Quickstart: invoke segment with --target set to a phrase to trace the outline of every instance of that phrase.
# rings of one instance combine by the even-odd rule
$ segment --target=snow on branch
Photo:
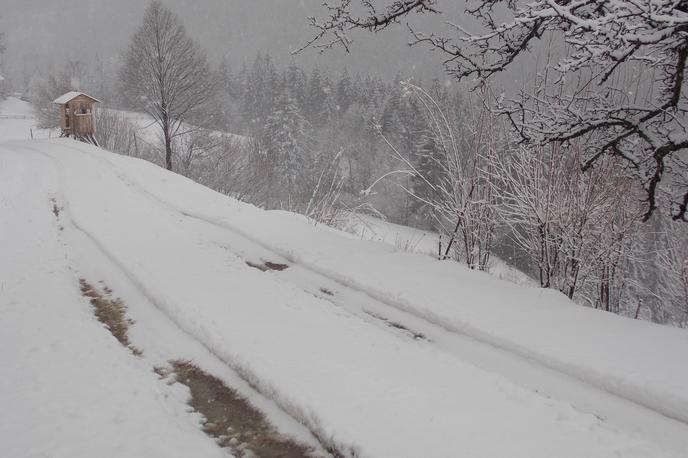
[[[478,21],[483,29],[477,34],[448,19],[446,30],[422,32],[409,27],[413,44],[424,44],[444,54],[446,71],[458,79],[472,79],[479,87],[496,74],[506,71],[520,57],[546,46],[554,47],[543,70],[546,75],[532,91],[523,91],[520,97],[505,104],[499,111],[508,117],[523,141],[537,144],[564,143],[581,138],[588,147],[581,165],[585,171],[594,167],[603,155],[617,156],[632,171],[645,190],[646,221],[661,206],[670,211],[674,219],[688,222],[688,178],[683,171],[688,150],[688,124],[686,118],[685,69],[688,58],[688,2],[676,0],[630,1],[626,0],[536,0],[525,3],[511,0],[467,1],[465,13]],[[303,47],[316,47],[322,50],[342,45],[348,52],[353,42],[348,33],[356,28],[378,33],[408,16],[423,13],[441,14],[435,1],[395,1],[385,7],[375,6],[376,2],[367,0],[355,5],[349,0],[325,1],[329,16],[326,20],[309,19],[317,34]]]
[[[349,36],[350,31],[356,29],[363,29],[373,32],[379,32],[400,21],[401,18],[411,13],[437,13],[435,6],[437,0],[398,0],[381,9],[371,0],[361,0],[358,8],[353,7],[351,0],[342,0],[337,3],[324,2],[323,6],[327,9],[329,17],[323,21],[313,16],[308,18],[310,25],[318,31],[316,35],[294,53],[298,53],[309,47],[314,47],[323,51],[339,45],[349,52],[353,41]],[[362,15],[355,14],[354,9],[362,10]]]

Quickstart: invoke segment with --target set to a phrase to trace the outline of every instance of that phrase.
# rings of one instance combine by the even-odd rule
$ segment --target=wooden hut
[[[60,126],[62,132],[62,136],[71,137],[98,145],[94,137],[95,131],[95,124],[93,118],[94,109],[96,103],[101,103],[99,100],[84,93],[72,91],[65,94],[53,101],[53,103],[59,106]]]

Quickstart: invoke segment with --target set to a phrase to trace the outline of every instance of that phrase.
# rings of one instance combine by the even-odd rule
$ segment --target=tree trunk
[[[165,118],[163,122],[163,127],[165,147],[165,162],[167,170],[173,171],[172,156],[172,140],[170,130],[169,121]]]
[[[165,137],[165,156],[166,168],[171,171],[173,170],[172,157],[172,153],[171,140],[170,136],[166,132]]]

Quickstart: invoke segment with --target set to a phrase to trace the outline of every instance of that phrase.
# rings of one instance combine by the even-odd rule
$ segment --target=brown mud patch
[[[188,387],[191,394],[189,405],[204,418],[203,431],[217,442],[219,446],[230,450],[232,454],[240,458],[296,458],[320,456],[313,447],[299,443],[288,437],[283,436],[270,424],[265,415],[252,405],[236,391],[226,385],[219,379],[207,373],[188,361],[175,360],[170,362],[170,367],[155,367],[154,372],[163,379],[169,378]],[[131,344],[128,335],[129,326],[135,322],[126,316],[126,307],[122,300],[114,297],[111,289],[104,285],[98,288],[83,278],[79,281],[82,294],[89,299],[96,317],[124,347],[128,348],[135,356],[141,356],[143,352]]]
[[[285,264],[275,263],[269,261],[265,261],[260,264],[249,261],[246,261],[246,264],[251,267],[255,268],[264,272],[271,271],[282,271],[286,270],[289,266]]]
[[[234,390],[225,385],[222,381],[186,361],[171,361],[172,371],[176,381],[185,385],[190,389],[191,395],[190,405],[206,419],[202,430],[217,441],[220,446],[228,448],[239,457],[290,458],[309,457],[314,456],[314,450],[310,447],[296,442],[279,434],[267,420],[265,416]],[[165,369],[157,369],[158,374],[164,375]]]
[[[121,344],[131,350],[135,355],[140,356],[143,352],[130,344],[128,334],[129,326],[135,323],[132,320],[126,317],[126,308],[121,299],[112,297],[112,292],[107,286],[101,291],[83,278],[79,280],[81,293],[89,299],[96,317],[111,333]]]

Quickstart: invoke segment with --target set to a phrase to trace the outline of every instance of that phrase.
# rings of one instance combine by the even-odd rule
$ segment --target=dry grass
[[[268,261],[267,261],[263,264],[269,269],[275,271],[281,271],[286,270],[289,266],[285,264],[275,263]]]
[[[112,298],[112,291],[107,287],[103,287],[103,293],[83,278],[80,281],[80,288],[83,295],[89,299],[97,319],[106,326],[113,336],[124,346],[130,349],[135,355],[140,356],[143,351],[131,345],[128,336],[128,332],[129,326],[133,324],[133,320],[126,318],[126,307],[120,299],[116,298]]]
[[[192,396],[190,405],[205,417],[204,431],[217,440],[219,445],[228,448],[238,457],[292,458],[313,456],[313,449],[282,436],[270,425],[265,416],[235,391],[227,386],[220,380],[186,361],[172,361],[172,370],[177,381],[189,387]],[[157,370],[162,376],[165,370]]]

